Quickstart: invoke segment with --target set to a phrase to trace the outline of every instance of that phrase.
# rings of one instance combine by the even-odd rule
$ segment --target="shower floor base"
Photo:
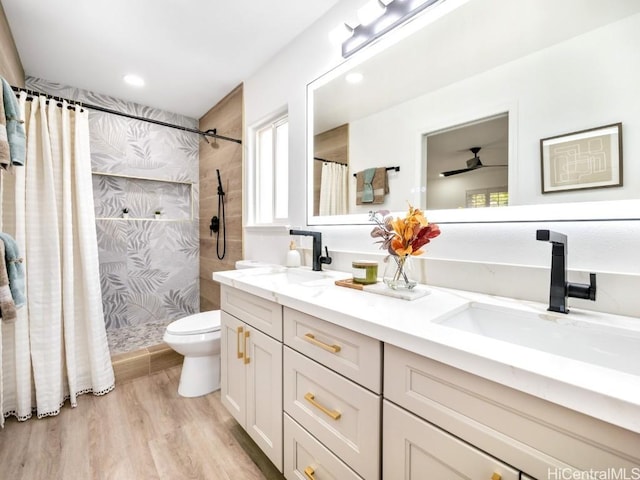
[[[161,321],[142,324],[124,327],[116,329],[107,329],[107,338],[111,356],[129,352],[133,352],[153,346],[163,344],[163,337],[166,327],[171,321]]]
[[[142,376],[146,376],[171,367],[182,364],[183,360],[183,356],[171,349],[166,343],[162,343],[133,351],[112,355],[111,360],[114,372],[116,384],[131,380]]]

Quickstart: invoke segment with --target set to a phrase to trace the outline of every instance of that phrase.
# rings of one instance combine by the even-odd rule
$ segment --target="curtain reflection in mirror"
[[[347,213],[347,187],[348,169],[346,165],[332,162],[326,162],[322,164],[319,215],[342,215]]]

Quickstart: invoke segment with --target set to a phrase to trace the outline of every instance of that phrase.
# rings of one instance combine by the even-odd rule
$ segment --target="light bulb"
[[[329,32],[329,39],[333,45],[340,45],[353,34],[353,30],[347,23],[342,23]]]
[[[368,25],[381,16],[386,10],[386,6],[378,0],[371,0],[357,11],[358,17],[360,21],[361,25],[366,26]]]

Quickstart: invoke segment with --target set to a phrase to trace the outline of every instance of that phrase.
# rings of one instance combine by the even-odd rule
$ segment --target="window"
[[[255,160],[254,179],[255,193],[253,205],[254,209],[254,219],[256,224],[263,224],[282,223],[288,219],[288,120],[287,116],[282,116],[255,129]]]
[[[470,190],[466,192],[466,208],[492,207],[497,207],[508,206],[508,192],[506,187],[495,187],[493,188],[474,190]]]

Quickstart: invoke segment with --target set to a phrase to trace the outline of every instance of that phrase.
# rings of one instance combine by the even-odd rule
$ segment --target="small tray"
[[[381,282],[374,284],[365,285],[356,283],[353,282],[353,279],[347,279],[343,280],[336,280],[335,285],[386,296],[408,300],[414,300],[430,294],[430,290],[421,285],[416,285],[412,290],[393,290],[385,284]]]

